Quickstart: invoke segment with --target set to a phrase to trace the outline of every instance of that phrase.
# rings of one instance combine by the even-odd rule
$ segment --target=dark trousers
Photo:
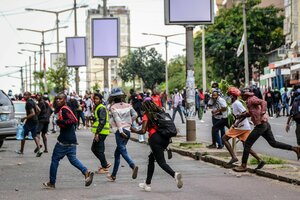
[[[179,104],[178,106],[173,108],[173,113],[172,120],[174,121],[177,110],[178,111],[180,115],[182,122],[183,124],[184,122],[183,115],[182,114],[181,107]]]
[[[216,132],[211,131],[212,137],[212,144],[215,145],[216,145],[217,141],[216,135],[219,135],[219,130],[221,131],[221,135],[222,137],[225,133],[225,126],[221,128]],[[212,120],[213,126],[218,122],[222,119],[218,119],[214,117],[212,117]]]
[[[99,140],[98,142],[94,140],[93,141],[91,148],[91,149],[94,154],[99,160],[101,164],[102,167],[105,168],[107,167],[107,163],[106,158],[104,153],[105,151],[105,146],[104,142],[107,136],[108,135],[99,134]]]
[[[273,115],[273,107],[272,103],[267,103],[268,114],[271,118]]]
[[[222,138],[225,133],[225,127],[226,125],[229,129],[228,120],[228,118],[221,118],[220,120],[216,121],[212,128],[212,136],[216,139],[213,141],[216,141],[219,147],[223,147]],[[221,138],[219,132],[219,131],[221,131]]]
[[[164,155],[164,151],[167,147],[169,144],[169,139],[164,138],[157,133],[154,133],[149,139],[148,141],[151,149],[151,152],[149,156],[147,173],[146,184],[151,184],[151,182],[153,175],[155,167],[155,160],[156,160],[159,166],[166,172],[173,177],[175,176],[175,172],[172,169],[166,162]]]
[[[292,150],[292,146],[284,143],[278,142],[275,139],[272,132],[270,124],[267,122],[264,123],[259,125],[256,125],[250,134],[245,142],[242,160],[243,165],[244,164],[246,164],[248,159],[250,150],[252,146],[260,136],[264,137],[265,139],[272,147],[287,150]]]
[[[300,124],[297,123],[296,128],[296,133],[297,143],[300,147]]]

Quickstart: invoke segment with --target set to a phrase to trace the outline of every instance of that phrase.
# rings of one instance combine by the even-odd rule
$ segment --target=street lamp
[[[59,53],[59,21],[60,23],[59,18],[59,14],[69,11],[74,10],[74,8],[71,8],[58,11],[54,11],[39,9],[29,8],[25,8],[26,11],[33,11],[44,12],[54,14],[56,15],[56,22],[57,38],[57,53]],[[75,8],[85,8],[89,6],[87,5],[84,5],[80,6]]]
[[[165,38],[165,46],[166,54],[165,69],[165,73],[166,89],[166,94],[170,93],[169,92],[168,85],[168,42],[169,44],[168,38],[171,37],[179,35],[183,35],[186,33],[181,33],[166,35],[157,34],[149,33],[142,33],[143,35],[147,35],[161,37]]]
[[[43,63],[44,79],[44,89],[46,93],[48,90],[47,86],[46,69],[46,64],[45,49],[44,34],[47,32],[53,31],[57,29],[57,28],[54,28],[46,30],[38,30],[22,28],[17,28],[17,30],[22,31],[28,31],[40,33],[42,34],[42,39],[43,55]],[[62,27],[58,27],[59,30],[61,28],[66,28],[69,26],[64,26]]]
[[[5,68],[20,68],[21,78],[21,92],[23,95],[24,91],[24,86],[23,71],[23,67],[26,67],[24,66],[5,66]]]

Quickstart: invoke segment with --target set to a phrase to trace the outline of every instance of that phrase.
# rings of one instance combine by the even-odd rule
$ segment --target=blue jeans
[[[88,172],[87,168],[76,158],[76,146],[63,146],[58,143],[57,142],[53,151],[50,169],[50,182],[51,184],[55,184],[56,180],[57,171],[60,160],[64,158],[64,156],[67,156],[71,164],[82,172],[82,174],[84,174]]]
[[[134,162],[129,155],[126,148],[127,143],[130,137],[130,131],[123,129],[123,131],[127,136],[128,138],[126,139],[121,137],[119,130],[116,131],[115,136],[117,146],[114,153],[114,165],[112,175],[113,176],[115,177],[118,171],[118,170],[120,163],[120,154],[124,158],[131,168],[133,169],[135,166]]]

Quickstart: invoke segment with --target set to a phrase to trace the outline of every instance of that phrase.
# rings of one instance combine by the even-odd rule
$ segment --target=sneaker
[[[168,148],[167,151],[168,159],[171,159],[172,157],[172,153],[171,149]]]
[[[132,179],[136,179],[137,178],[138,170],[138,166],[135,166],[132,171]]]
[[[55,184],[51,184],[50,182],[47,182],[43,183],[44,188],[47,189],[55,189]]]
[[[182,188],[183,184],[182,180],[180,179],[182,179],[182,175],[180,173],[176,172],[175,174],[175,178],[177,185],[178,188]]]
[[[260,161],[258,165],[255,169],[256,170],[262,169],[266,163],[264,162],[266,161],[261,160],[263,161]]]
[[[200,120],[201,124],[202,123],[206,122],[204,120]]]
[[[23,152],[19,151],[21,150],[17,150],[14,152],[20,155],[23,155]]]
[[[34,153],[37,153],[39,150],[37,146],[34,150]],[[42,145],[40,145],[40,148],[42,148]]]
[[[224,146],[222,145],[223,146],[218,146],[217,149],[223,149]]]
[[[238,172],[246,172],[247,170],[247,168],[240,166],[236,167],[235,168],[234,166],[233,171]]]
[[[94,172],[90,171],[89,170],[88,175],[85,179],[85,185],[86,187],[90,186],[93,180]]]
[[[212,144],[207,146],[206,147],[210,149],[217,148],[216,145]]]
[[[112,174],[107,174],[107,176],[106,177],[108,181],[113,182],[116,180],[116,177],[111,175]]]
[[[44,153],[40,151],[39,151],[36,153],[36,157],[42,157],[40,156]]]
[[[151,188],[150,184],[146,184],[145,182],[143,183],[139,183],[139,187],[143,189],[148,192],[152,191],[151,190]]]

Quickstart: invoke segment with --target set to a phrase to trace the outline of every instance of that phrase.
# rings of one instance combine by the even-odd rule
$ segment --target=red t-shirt
[[[157,127],[156,126],[152,127],[150,127],[148,126],[147,130],[149,133],[149,138],[157,131]],[[143,123],[145,121],[149,122],[148,121],[148,118],[146,114],[144,114],[142,118]]]
[[[152,100],[157,106],[162,107],[161,99],[160,96],[156,95],[152,95],[154,96],[151,96]]]

